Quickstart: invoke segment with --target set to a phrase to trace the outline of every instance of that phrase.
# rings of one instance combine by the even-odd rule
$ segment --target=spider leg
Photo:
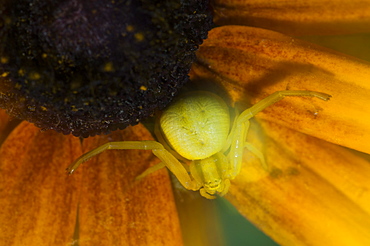
[[[135,178],[137,180],[141,179],[148,175],[165,167],[167,166],[162,162],[161,162],[157,164],[151,167],[150,167],[147,169],[142,173]]]
[[[250,124],[249,120],[248,120],[244,122],[239,121],[235,124],[234,125],[234,129],[231,130],[231,135],[232,133],[231,139],[230,150],[228,154],[227,155],[229,165],[229,172],[226,178],[230,179],[234,179],[240,172],[242,164],[243,153],[245,145],[245,141],[248,133]]]
[[[264,156],[261,151],[260,151],[253,145],[251,143],[245,142],[244,146],[251,152],[260,159],[262,165],[265,170],[268,170],[268,167],[265,160]]]
[[[191,178],[183,164],[181,163],[158,142],[154,141],[122,141],[120,142],[109,142],[98,147],[86,153],[79,158],[74,162],[67,168],[67,172],[71,174],[77,169],[79,165],[91,158],[97,155],[106,150],[115,149],[131,149],[152,150],[153,154],[157,156],[162,162],[150,168],[138,177],[143,177],[150,173],[160,169],[166,166],[178,179],[183,186],[187,189],[194,190],[198,190],[199,188],[196,182]]]
[[[225,152],[228,150],[231,144],[231,143],[233,140],[235,133],[236,126],[238,117],[239,116],[239,112],[236,108],[234,109],[235,113],[235,117],[229,134],[227,138],[224,146],[222,150],[220,151],[224,153]]]
[[[157,156],[163,163],[176,177],[179,181],[186,189],[195,191],[199,190],[200,186],[195,180],[191,178],[184,165],[169,152],[165,149],[161,149],[153,149],[153,154]]]
[[[159,148],[163,148],[163,146],[159,143],[155,141],[122,141],[118,142],[109,142],[102,145],[84,154],[77,159],[67,168],[67,173],[72,174],[79,166],[79,165],[85,162],[91,158],[97,155],[106,150],[115,149],[141,149],[145,150]]]
[[[231,180],[228,179],[224,180],[224,185],[222,193],[221,191],[219,195],[222,196],[223,196],[228,192],[230,185],[230,181]]]
[[[228,145],[223,148],[227,150],[230,146],[230,150],[227,156],[229,160],[230,169],[229,173],[228,178],[232,179],[239,174],[241,167],[242,163],[243,149],[246,148],[250,150],[253,153],[261,160],[263,166],[267,171],[267,166],[263,154],[259,150],[249,143],[245,142],[249,129],[250,124],[249,120],[255,116],[255,115],[269,106],[281,100],[287,96],[305,96],[316,97],[322,100],[329,100],[331,96],[327,94],[319,92],[311,91],[299,91],[288,90],[284,91],[279,91],[274,93],[263,99],[251,107],[242,112],[237,118],[234,123],[227,141]]]
[[[242,113],[238,118],[238,121],[242,121],[244,122],[250,119],[255,116],[255,115],[269,106],[281,100],[285,97],[287,96],[312,97],[316,97],[322,100],[326,101],[330,99],[331,95],[326,94],[324,93],[312,91],[304,91],[296,90],[298,91],[290,90],[287,90],[283,91],[277,91],[255,104],[251,107],[243,112]]]

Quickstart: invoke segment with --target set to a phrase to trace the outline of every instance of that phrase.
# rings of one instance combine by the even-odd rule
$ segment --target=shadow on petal
[[[13,129],[20,123],[20,120],[16,119],[12,119],[6,112],[5,110],[1,109],[0,110],[0,146]]]
[[[368,245],[370,241],[370,191],[369,178],[370,168],[369,161],[347,149],[301,133],[268,121],[260,121],[265,133],[264,152],[271,170],[268,175],[260,176],[259,181],[251,174],[249,165],[255,165],[253,161],[245,160],[242,171],[238,177],[234,180],[227,198],[241,213],[280,244],[285,245]]]
[[[6,128],[8,124],[10,119],[9,120],[9,116],[6,114],[5,110],[1,109],[0,110],[0,133],[3,134],[3,133]]]

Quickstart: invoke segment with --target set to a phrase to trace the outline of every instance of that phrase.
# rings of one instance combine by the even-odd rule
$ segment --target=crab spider
[[[218,195],[222,196],[227,193],[230,185],[230,180],[234,179],[239,173],[242,165],[243,150],[246,148],[258,157],[262,164],[266,168],[263,154],[246,140],[250,124],[249,120],[262,110],[287,96],[307,96],[316,97],[323,100],[328,100],[331,96],[327,94],[313,91],[277,91],[236,116],[231,127],[229,109],[224,101],[218,96],[212,93],[201,91],[189,93],[180,98],[176,101],[163,112],[156,127],[155,133],[159,141],[133,141],[109,142],[86,153],[79,158],[67,168],[68,173],[72,174],[78,166],[92,157],[108,149],[134,149],[151,150],[162,162],[149,168],[136,178],[142,178],[151,173],[162,168],[167,167],[177,178],[186,189],[195,191],[199,190],[202,196],[209,199],[214,199]],[[191,160],[190,165],[185,164],[185,160]]]

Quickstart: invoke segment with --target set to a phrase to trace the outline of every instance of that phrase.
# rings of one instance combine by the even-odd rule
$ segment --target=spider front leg
[[[78,166],[92,157],[99,154],[106,150],[117,149],[131,149],[152,150],[153,154],[157,156],[162,162],[150,168],[142,174],[138,176],[140,178],[145,176],[150,173],[160,169],[166,166],[177,178],[182,185],[187,189],[192,190],[198,190],[199,186],[190,176],[184,166],[170,153],[159,142],[153,141],[124,141],[120,142],[109,142],[98,147],[86,153],[79,158],[67,168],[67,173],[72,174],[78,167]]]
[[[331,96],[327,94],[319,92],[311,91],[293,91],[288,90],[284,91],[279,91],[274,93],[260,101],[251,107],[247,109],[240,114],[235,121],[231,130],[227,141],[230,145],[230,150],[228,156],[229,161],[230,165],[230,179],[236,178],[234,177],[239,174],[241,168],[243,152],[244,148],[248,149],[258,157],[261,161],[265,169],[267,169],[266,163],[262,153],[252,145],[249,143],[245,142],[249,129],[250,124],[249,120],[255,116],[255,115],[269,106],[281,100],[287,96],[305,96],[316,97],[320,99],[325,101],[329,100]]]
[[[230,150],[227,156],[229,167],[229,171],[228,178],[233,179],[239,174],[241,169],[244,150],[246,148],[258,157],[261,161],[263,167],[266,168],[265,160],[263,154],[255,147],[251,144],[245,141],[247,137],[249,130],[250,124],[249,120],[243,122],[237,120],[240,118],[237,118],[236,122],[230,132],[229,139],[230,137]]]
[[[188,172],[182,163],[176,158],[168,151],[164,148],[160,149],[153,149],[153,154],[157,156],[162,162],[154,166],[149,168],[136,178],[139,179],[165,166],[174,174],[179,181],[186,189],[195,191],[199,190],[200,186],[201,185],[189,175]],[[160,165],[157,167],[155,166]]]
[[[288,96],[309,97],[316,97],[322,100],[326,101],[330,99],[331,95],[324,93],[312,91],[302,91],[296,90],[298,91],[290,90],[287,90],[283,91],[277,91],[255,104],[251,107],[240,114],[238,118],[239,124],[242,122],[245,122],[249,120],[255,116],[255,115],[263,110],[269,106],[279,101]]]

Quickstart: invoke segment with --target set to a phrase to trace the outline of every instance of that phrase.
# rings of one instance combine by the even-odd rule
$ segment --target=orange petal
[[[78,202],[78,193],[74,192],[78,187],[78,182],[69,179],[65,173],[63,166],[74,159],[74,157],[81,154],[78,139],[57,134],[51,131],[42,133],[30,123],[24,122],[16,128],[3,144],[0,150],[0,205],[2,209],[0,216],[1,227],[0,232],[0,241],[5,245],[64,245],[68,242],[72,242],[72,237],[75,225],[76,215],[76,209]]]
[[[79,139],[69,136],[63,136],[52,131],[42,132],[29,123],[21,123],[5,141],[0,151],[0,203],[2,210],[0,221],[2,228],[0,232],[0,240],[7,245],[65,245],[69,244],[88,245],[181,245],[182,239],[177,215],[169,180],[165,170],[160,171],[149,176],[142,180],[135,182],[134,178],[150,164],[159,162],[149,151],[109,151],[93,158],[71,176],[66,175],[65,168],[77,157],[82,153]],[[151,136],[141,125],[110,135],[85,140],[84,148],[90,148],[108,140],[126,139],[131,140],[143,138],[147,139]]]
[[[177,212],[168,175],[166,170],[161,170],[135,182],[135,177],[141,173],[150,165],[160,162],[150,151],[128,150],[109,150],[93,158],[82,166],[85,167],[78,170],[83,176],[79,208],[79,240],[82,245],[162,245],[166,244],[173,245],[182,245],[181,234]],[[85,139],[83,144],[84,152],[109,141],[136,140],[152,140],[151,135],[142,125],[127,128],[123,131],[118,131],[108,135]]]
[[[335,50],[355,57],[363,60],[370,61],[370,48],[368,44],[370,43],[370,33],[358,33],[360,34],[344,35],[337,35],[315,36],[308,36],[300,37],[306,41],[330,48]]]
[[[332,34],[342,34],[366,32],[370,31],[370,0],[334,0],[286,1],[278,1],[258,0],[254,1],[244,0],[214,0],[212,3],[214,10],[214,19],[217,25],[245,25],[259,27],[273,30],[290,35],[309,35]]]
[[[268,121],[263,121],[261,125],[264,130],[264,152],[271,170],[268,176],[260,167],[253,158],[245,161],[242,171],[232,183],[227,199],[246,217],[281,245],[370,245],[370,185],[369,180],[370,168],[369,155],[362,156],[342,147],[302,134]],[[256,175],[264,172],[265,175]]]
[[[370,76],[370,64],[345,55],[274,32],[256,28],[236,26],[227,26],[213,29],[197,54],[198,62],[192,67],[192,79],[204,78],[217,81],[226,89],[234,101],[245,102],[250,100],[253,104],[276,91],[288,89],[295,90],[310,90],[323,92],[333,96],[327,103],[313,98],[293,98],[285,99],[268,108],[257,115],[257,117],[273,121],[319,138],[370,154],[370,108],[364,105],[370,105],[370,84],[368,80]]]

